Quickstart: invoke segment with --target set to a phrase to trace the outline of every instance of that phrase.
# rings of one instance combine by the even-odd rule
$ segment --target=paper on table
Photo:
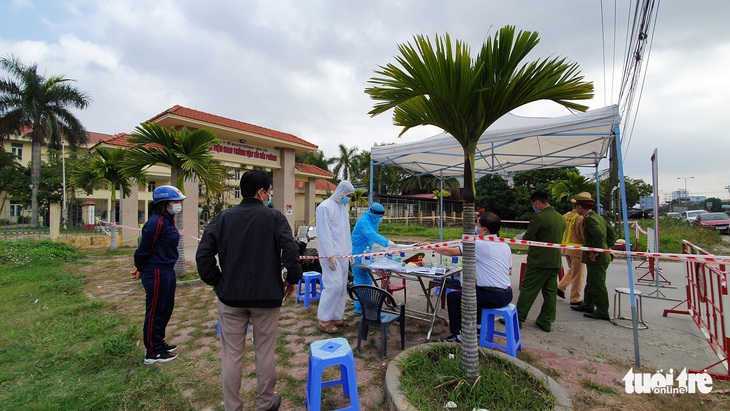
[[[412,267],[406,266],[404,270],[408,273],[414,273],[434,275],[442,274],[446,273],[446,269],[442,267]]]

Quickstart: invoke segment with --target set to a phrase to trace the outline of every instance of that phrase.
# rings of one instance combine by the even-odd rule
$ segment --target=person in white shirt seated
[[[508,305],[512,300],[513,296],[510,279],[512,264],[511,250],[508,244],[493,241],[477,240],[475,245],[476,265],[476,278],[477,286],[476,293],[478,310],[477,311],[477,323],[481,322],[481,309],[486,308],[499,308]],[[461,342],[461,301],[462,295],[461,291],[451,291],[446,295],[449,320],[450,336],[439,340],[443,342]],[[477,235],[491,235],[498,236],[501,225],[501,218],[492,212],[483,212],[477,218],[475,229]],[[433,250],[440,254],[448,256],[461,256],[463,252],[462,245],[458,247],[440,248]]]

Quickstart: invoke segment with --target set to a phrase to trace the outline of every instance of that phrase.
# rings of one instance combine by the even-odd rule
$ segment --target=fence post
[[[60,233],[61,207],[59,203],[51,203],[49,211],[49,229],[50,239],[54,240],[59,237]]]

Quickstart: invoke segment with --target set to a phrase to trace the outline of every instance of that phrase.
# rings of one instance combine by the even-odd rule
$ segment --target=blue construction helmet
[[[179,189],[171,185],[164,185],[156,188],[153,192],[153,202],[157,203],[161,201],[175,201],[184,200],[186,197]]]
[[[379,203],[375,202],[376,203],[372,203],[369,209],[370,212],[377,215],[383,215],[385,214],[385,210],[383,206]]]

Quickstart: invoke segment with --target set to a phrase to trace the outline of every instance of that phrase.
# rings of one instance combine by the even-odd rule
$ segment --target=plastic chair
[[[499,308],[486,308],[482,309],[479,339],[479,346],[493,348],[498,348],[503,350],[513,357],[517,357],[517,351],[522,349],[518,316],[515,304],[508,304],[507,306]],[[504,333],[495,330],[494,322],[495,320],[495,315],[504,318],[506,329]],[[505,344],[495,343],[494,340],[495,335],[503,337],[507,340]]]
[[[387,357],[387,341],[388,327],[393,322],[397,320],[400,324],[401,349],[405,349],[405,305],[402,303],[396,305],[397,314],[382,312],[383,303],[388,299],[392,299],[394,302],[394,297],[386,291],[378,287],[366,285],[357,285],[348,290],[352,299],[360,302],[362,309],[362,315],[358,337],[357,350],[360,351],[361,344],[361,340],[366,340],[369,327],[379,327],[381,332],[381,357]]]
[[[400,282],[393,282],[393,276],[398,274],[391,274],[387,273],[379,274],[379,279],[381,282],[381,288],[392,294],[393,292],[402,290],[404,293],[404,303],[406,303],[407,290],[406,289],[406,279],[402,277]],[[391,299],[388,303],[391,305],[395,305]],[[375,270],[381,272],[385,270]]]
[[[309,361],[306,391],[306,408],[311,411],[321,411],[322,389],[331,386],[342,385],[343,395],[351,397],[349,407],[339,409],[340,411],[349,410],[360,410],[356,376],[356,370],[353,353],[348,342],[345,338],[340,337],[330,339],[314,341],[310,345]],[[324,369],[338,365],[340,369],[340,378],[327,381],[322,381]]]

